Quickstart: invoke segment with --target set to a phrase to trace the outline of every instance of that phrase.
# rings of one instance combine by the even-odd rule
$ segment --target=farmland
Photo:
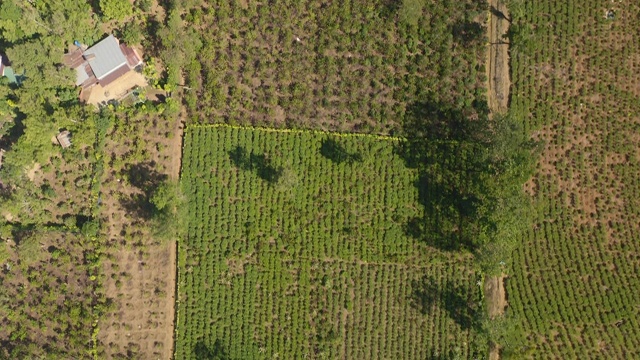
[[[640,311],[637,300],[639,257],[640,153],[638,149],[640,121],[640,65],[637,15],[640,10],[638,1],[624,1],[606,4],[598,1],[561,1],[546,0],[531,2],[512,1],[510,9],[516,31],[512,39],[512,110],[523,115],[524,124],[544,145],[537,172],[526,188],[536,202],[535,221],[515,253],[511,276],[507,284],[511,316],[519,322],[523,332],[510,334],[503,354],[521,358],[523,353],[535,358],[637,358],[640,354]],[[604,16],[612,9],[609,20]]]
[[[451,1],[443,2],[405,1],[401,2],[358,0],[328,1],[281,1],[270,3],[243,1],[196,1],[184,6],[184,18],[190,25],[180,37],[170,34],[176,41],[166,56],[169,69],[184,66],[187,86],[186,102],[193,118],[202,123],[250,124],[278,128],[307,128],[354,132],[392,133],[399,129],[407,107],[429,95],[438,97],[437,101],[461,104],[474,98],[476,90],[482,87],[480,77],[485,75],[479,64],[484,52],[484,30],[480,24],[486,17],[481,1]],[[185,55],[181,58],[174,56],[176,49],[182,49]]]
[[[227,127],[191,126],[185,134],[182,187],[187,203],[185,214],[188,219],[178,255],[179,265],[176,358],[198,358],[217,355],[232,358],[392,358],[469,357],[486,353],[486,342],[478,334],[477,312],[481,303],[479,277],[468,254],[443,252],[405,234],[410,220],[423,215],[415,183],[418,172],[408,168],[395,151],[400,140],[365,136]]]

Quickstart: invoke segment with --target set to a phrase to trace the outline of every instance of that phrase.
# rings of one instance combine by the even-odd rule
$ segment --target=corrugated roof
[[[102,78],[99,82],[102,87],[104,87],[108,85],[126,73],[130,70],[128,66],[123,65],[112,72],[106,76]]]
[[[89,78],[89,76],[85,70],[86,69],[82,66],[78,66],[75,70],[76,70],[77,76],[76,85],[79,86],[85,81]]]
[[[93,54],[95,57],[88,61],[96,77],[100,80],[122,66],[122,65],[127,63],[127,60],[120,48],[118,41],[113,35],[109,35],[109,36],[92,47],[86,50],[83,54],[86,57]]]

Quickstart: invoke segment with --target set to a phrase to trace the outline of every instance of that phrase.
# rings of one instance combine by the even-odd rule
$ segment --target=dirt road
[[[510,24],[510,16],[504,0],[489,0],[488,32],[489,38],[486,61],[487,79],[487,90],[488,103],[491,113],[503,113],[508,111],[510,87],[509,54],[509,42],[505,37]],[[485,299],[486,299],[489,318],[492,319],[503,314],[508,305],[506,292],[504,284],[505,276],[486,277],[484,287]],[[489,358],[493,360],[500,360],[500,344],[491,343]]]
[[[489,6],[490,12],[488,20],[489,43],[487,53],[487,77],[488,101],[490,110],[494,113],[501,113],[506,111],[508,106],[510,84],[509,61],[509,47],[508,40],[503,37],[507,32],[510,22],[509,13],[504,0],[489,0]]]

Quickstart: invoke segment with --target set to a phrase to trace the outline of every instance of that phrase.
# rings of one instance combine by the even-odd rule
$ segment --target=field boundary
[[[348,133],[340,132],[305,129],[282,129],[262,127],[253,126],[235,125],[217,123],[219,124],[195,124],[186,126],[185,129],[187,131],[193,128],[226,128],[246,130],[251,130],[275,133],[307,133],[321,135],[328,135],[340,137],[357,137],[372,138],[380,140],[401,141],[406,141],[404,137],[386,135],[359,133]]]
[[[179,305],[180,301],[179,297],[180,293],[179,289],[180,283],[180,249],[181,235],[179,231],[175,243],[172,247],[174,252],[174,261],[173,265],[174,269],[174,288],[173,317],[173,336],[171,345],[170,358],[172,360],[176,358],[176,343],[178,336],[178,329]],[[184,137],[187,130],[186,120],[181,116],[178,120],[178,128],[177,134],[179,137],[179,149],[178,156],[177,169],[171,169],[176,171],[176,180],[179,186],[182,179],[182,172],[184,152]]]
[[[510,89],[511,85],[510,72],[509,42],[502,40],[507,33],[511,22],[505,0],[490,0],[488,12],[488,33],[489,39],[486,62],[487,80],[487,100],[490,114],[508,112],[510,101]],[[483,292],[485,296],[486,310],[487,314],[491,320],[503,315],[508,306],[506,290],[504,284],[505,274],[484,277]],[[489,360],[499,360],[501,356],[501,345],[492,341],[489,352]]]

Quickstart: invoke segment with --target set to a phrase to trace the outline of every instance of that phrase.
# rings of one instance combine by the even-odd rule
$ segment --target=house
[[[65,130],[61,132],[56,136],[57,140],[62,147],[63,148],[67,148],[71,146],[70,135],[71,135],[69,131]]]
[[[76,42],[75,50],[65,54],[63,62],[68,66],[76,70],[77,76],[76,85],[82,87],[81,96],[82,99],[82,92],[88,91],[95,86],[106,88],[143,63],[141,58],[133,48],[119,42],[113,35],[110,35],[91,47],[87,48]]]

